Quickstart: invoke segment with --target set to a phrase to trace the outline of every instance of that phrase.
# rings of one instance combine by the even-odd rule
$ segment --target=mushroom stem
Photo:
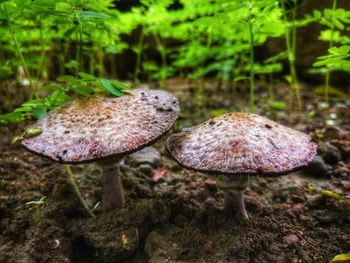
[[[121,174],[120,167],[123,163],[123,159],[116,161],[110,162],[100,162],[99,164],[103,170],[102,180],[103,194],[103,205],[105,211],[111,211],[118,208],[123,208],[125,204],[124,197],[123,189],[121,181]]]
[[[249,219],[247,212],[245,208],[244,199],[244,191],[228,190],[224,190],[224,207],[227,212],[236,214],[235,215],[235,216],[242,217],[246,219]]]
[[[218,177],[217,182],[219,187],[223,189],[224,193],[224,207],[226,211],[235,216],[241,218],[245,219],[249,219],[247,212],[245,208],[244,199],[244,191],[248,186],[250,182],[250,177],[246,175],[238,176],[231,176],[233,177],[223,175]]]

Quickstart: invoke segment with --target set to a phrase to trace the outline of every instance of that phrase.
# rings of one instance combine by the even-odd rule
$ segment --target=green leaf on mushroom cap
[[[14,144],[18,142],[28,138],[33,137],[40,135],[43,131],[43,129],[41,128],[28,128],[19,136],[15,136],[13,140],[12,139],[12,144]]]
[[[112,94],[118,97],[124,96],[124,93],[123,93],[112,85],[112,84],[109,80],[105,79],[100,79],[100,81],[103,87],[107,90]]]

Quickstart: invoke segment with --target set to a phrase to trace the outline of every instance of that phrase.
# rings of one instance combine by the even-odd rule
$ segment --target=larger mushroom
[[[166,149],[178,163],[186,168],[215,175],[219,186],[224,190],[224,205],[226,210],[244,217],[248,218],[244,203],[244,190],[248,187],[250,175],[275,176],[286,174],[306,166],[316,155],[316,144],[312,142],[310,136],[255,114],[236,112],[237,113],[226,114],[209,120],[197,126],[185,129],[180,133],[175,134],[168,138],[166,145]]]
[[[175,97],[164,91],[144,89],[136,89],[122,97],[108,97],[100,95],[96,95],[86,98],[73,100],[54,110],[32,126],[43,131],[37,136],[24,139],[21,143],[25,148],[31,152],[50,159],[58,163],[77,164],[95,162],[102,167],[103,173],[102,179],[104,208],[108,211],[118,208],[124,207],[124,198],[120,176],[120,166],[125,156],[142,148],[152,144],[164,135],[171,129],[177,118],[179,110],[178,102]]]

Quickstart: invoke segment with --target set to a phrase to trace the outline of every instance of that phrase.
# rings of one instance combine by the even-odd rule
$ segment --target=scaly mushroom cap
[[[94,95],[90,97],[71,101],[53,110],[45,117],[37,122],[33,127],[42,129],[42,134],[25,139],[21,143],[29,151],[61,163],[84,163],[114,157],[122,156],[140,149],[153,143],[169,131],[175,122],[179,112],[178,102],[175,97],[165,91],[142,89],[135,89],[128,95],[121,97],[108,97],[100,95]]]
[[[313,160],[316,154],[316,144],[312,142],[310,136],[272,121],[264,117],[254,114],[237,112],[237,113],[226,114],[212,119],[192,128],[185,129],[180,133],[172,135],[166,142],[166,147],[169,153],[183,166],[187,168],[207,173],[216,173],[232,175],[237,174],[262,175],[278,175],[285,174],[303,167]]]

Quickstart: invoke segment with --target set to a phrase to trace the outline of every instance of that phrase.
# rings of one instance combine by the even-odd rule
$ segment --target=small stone
[[[309,163],[309,164],[305,170],[308,174],[319,177],[319,176],[324,177],[328,176],[330,174],[331,168],[330,166],[325,163],[322,157],[318,155],[318,156],[315,157],[313,161]]]
[[[161,156],[158,150],[157,150],[153,147],[147,147],[130,155],[129,156],[126,161],[133,166],[138,166],[142,164],[148,164],[155,168],[161,165]]]
[[[321,206],[321,205],[324,201],[324,197],[323,196],[318,194],[319,195],[310,196],[305,204],[307,207],[311,208],[315,208]]]
[[[296,186],[292,186],[286,185],[282,187],[281,187],[275,191],[273,197],[281,200],[284,201],[289,200],[287,199],[291,197],[291,195],[303,196],[304,194],[304,190],[301,188]]]
[[[318,151],[325,161],[326,163],[331,164],[336,164],[337,162],[342,160],[342,155],[339,149],[335,146],[329,142],[324,143],[322,142],[318,144]]]
[[[327,126],[325,129],[324,133],[324,137],[327,139],[337,139],[350,140],[350,131],[345,130],[335,126]]]
[[[343,180],[342,179],[341,184],[345,190],[350,190],[350,181],[347,181]]]
[[[305,197],[300,195],[291,195],[290,198],[294,203],[304,203],[305,201]]]
[[[332,140],[331,143],[337,147],[340,151],[344,157],[346,157],[350,156],[350,140]]]
[[[338,162],[333,172],[334,176],[344,178],[348,178],[350,175],[350,169],[342,162]]]
[[[283,241],[287,244],[290,245],[299,241],[299,240],[298,236],[294,235],[295,234],[291,234],[283,237]]]

